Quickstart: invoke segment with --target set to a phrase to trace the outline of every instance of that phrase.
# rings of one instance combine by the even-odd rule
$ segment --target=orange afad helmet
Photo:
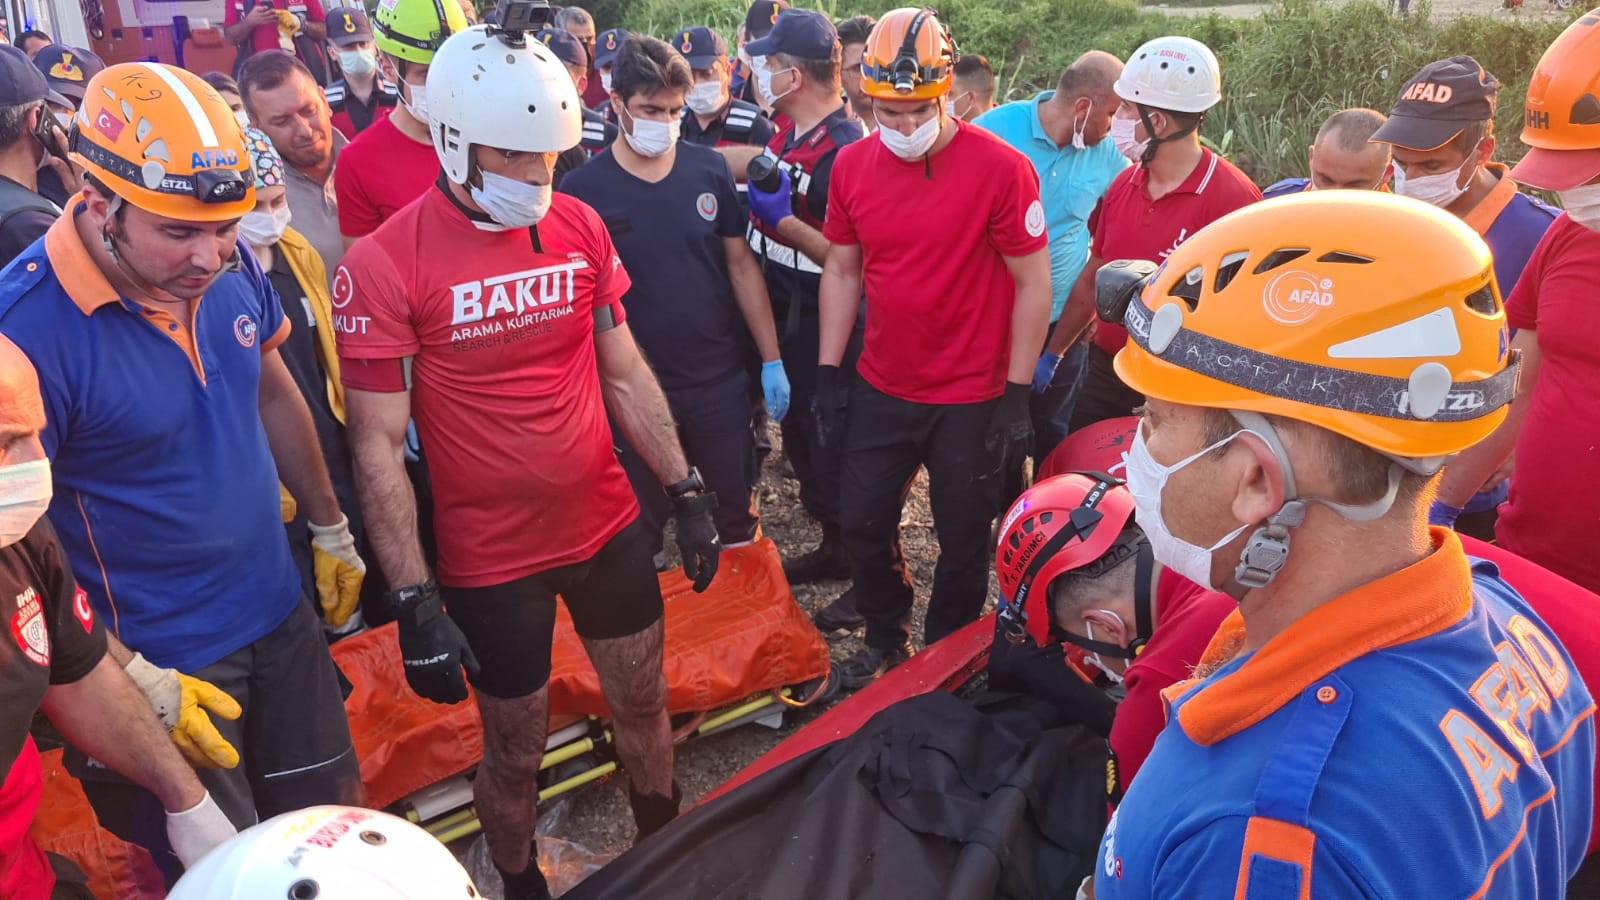
[[[906,7],[892,10],[883,16],[869,34],[861,63],[862,91],[873,98],[892,100],[922,100],[942,97],[948,93],[953,81],[953,68],[959,54],[947,29],[933,9]]]
[[[1525,126],[1521,136],[1522,142],[1530,147],[1548,150],[1588,150],[1600,148],[1600,9],[1594,9],[1571,24],[1543,54],[1531,79],[1526,99]]]
[[[1131,388],[1154,398],[1179,404],[1277,415],[1319,426],[1391,457],[1416,472],[1432,472],[1447,457],[1477,444],[1501,425],[1514,394],[1517,367],[1488,248],[1477,234],[1456,217],[1419,201],[1375,192],[1317,191],[1251,205],[1216,221],[1178,247],[1159,270],[1117,292],[1117,270],[1108,265],[1097,277],[1097,304],[1104,319],[1120,303],[1130,340],[1115,358],[1115,371]]]
[[[230,108],[208,84],[188,71],[158,63],[140,62],[109,66],[91,79],[70,130],[69,147],[73,159],[125,202],[157,215],[184,221],[225,221],[238,218],[255,208],[254,180],[243,134]]]

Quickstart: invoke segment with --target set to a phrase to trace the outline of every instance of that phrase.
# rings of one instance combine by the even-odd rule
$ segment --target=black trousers
[[[919,467],[928,469],[931,508],[940,549],[924,630],[925,644],[931,644],[979,617],[985,600],[991,555],[990,530],[998,508],[1004,475],[999,459],[984,446],[990,421],[998,400],[971,404],[935,405],[910,402],[891,397],[858,379],[851,394],[842,468],[842,532],[853,573],[858,608],[867,621],[866,644],[877,649],[895,648],[909,637],[908,618],[914,601],[911,581],[898,548],[897,533],[907,487]]]
[[[1134,409],[1144,402],[1143,395],[1125,385],[1115,373],[1112,362],[1112,356],[1096,345],[1091,345],[1088,350],[1088,358],[1084,373],[1082,389],[1079,393],[1072,413],[1070,431],[1075,431],[1101,421],[1132,415]]]
[[[803,509],[826,529],[838,529],[840,525],[840,472],[842,447],[838,441],[826,448],[819,443],[811,407],[815,395],[820,339],[820,328],[817,308],[802,308],[793,333],[783,335],[780,348],[791,388],[790,409],[781,423],[784,452],[792,464],[800,484],[800,497]],[[855,364],[861,353],[862,331],[859,325],[851,336],[840,369],[841,388],[846,390],[855,378]],[[781,311],[778,319],[780,330],[784,328],[785,318]]]

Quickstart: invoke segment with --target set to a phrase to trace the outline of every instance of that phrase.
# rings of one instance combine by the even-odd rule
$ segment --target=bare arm
[[[265,353],[262,359],[259,403],[261,416],[280,478],[313,525],[333,525],[340,521],[342,513],[333,490],[309,408],[277,350]]]
[[[825,262],[819,290],[820,339],[818,364],[840,366],[859,310],[861,296],[863,255],[860,245],[841,245],[835,247]]]
[[[354,464],[355,481],[364,517],[367,538],[390,585],[401,587],[422,583],[430,577],[418,533],[416,498],[405,469],[403,447],[410,410],[409,392],[375,392],[346,388],[347,435]]]
[[[1517,395],[1510,406],[1506,419],[1488,438],[1451,460],[1444,469],[1438,492],[1438,501],[1460,509],[1484,486],[1513,451],[1539,371],[1541,359],[1536,332],[1523,328],[1512,340],[1512,348],[1522,352],[1522,368],[1518,378]]]
[[[796,216],[791,215],[780,222],[777,231],[782,241],[798,250],[815,261],[824,262],[829,254],[831,245],[824,237],[821,231],[811,226]]]
[[[1047,348],[1057,355],[1061,355],[1083,334],[1095,317],[1094,288],[1094,277],[1105,261],[1091,254],[1077,281],[1071,289]]]
[[[114,656],[109,652],[86,677],[71,683],[49,687],[41,708],[60,733],[73,745],[153,793],[169,813],[192,809],[203,799],[205,791],[149,707],[145,697],[123,671]]]
[[[1051,299],[1050,263],[1047,251],[1042,249],[1021,257],[1003,257],[1015,285],[1015,291],[1011,325],[1011,338],[1008,381],[1018,384],[1031,384],[1034,369],[1048,330]]]
[[[325,41],[327,36],[326,26],[325,22],[319,22],[307,21],[302,24],[302,29],[305,34],[314,40],[320,43]]]
[[[730,280],[735,299],[764,363],[779,359],[780,353],[772,309],[764,276],[749,244],[741,237],[724,238],[725,254]]]
[[[640,352],[627,324],[623,323],[595,335],[595,340],[601,386],[607,407],[623,437],[664,485],[676,484],[688,476],[688,466],[678,438],[676,426],[663,393],[652,371]]]
[[[764,148],[755,146],[732,146],[718,148],[718,152],[722,153],[731,170],[736,183],[744,183],[746,179],[746,171],[750,161],[764,153]]]

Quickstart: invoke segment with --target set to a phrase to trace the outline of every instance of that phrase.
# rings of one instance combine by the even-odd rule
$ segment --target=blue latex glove
[[[1032,381],[1032,393],[1041,394],[1048,388],[1063,357],[1046,351],[1041,354],[1036,366]]]
[[[1463,510],[1436,500],[1431,504],[1428,517],[1429,524],[1450,528],[1454,528],[1457,518],[1461,515]]]
[[[789,380],[781,360],[774,360],[762,363],[761,380],[768,415],[775,421],[781,421],[787,413],[790,404],[791,390]]]
[[[779,169],[780,183],[775,192],[765,193],[752,183],[747,185],[749,203],[752,214],[767,227],[775,229],[782,220],[793,215],[792,202],[792,187],[789,175],[786,171]]]

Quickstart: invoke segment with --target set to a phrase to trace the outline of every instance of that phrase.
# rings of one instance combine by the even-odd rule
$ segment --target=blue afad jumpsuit
[[[1229,661],[1210,676],[1169,687],[1170,720],[1103,836],[1095,874],[1096,898],[1394,898],[1404,900],[1481,897],[1559,898],[1583,858],[1593,818],[1595,756],[1594,703],[1563,648],[1491,563],[1467,558],[1453,533],[1434,529],[1435,552],[1421,562],[1342,596],[1304,617],[1250,655]],[[1224,659],[1244,630],[1237,613],[1225,621],[1201,666]]]

